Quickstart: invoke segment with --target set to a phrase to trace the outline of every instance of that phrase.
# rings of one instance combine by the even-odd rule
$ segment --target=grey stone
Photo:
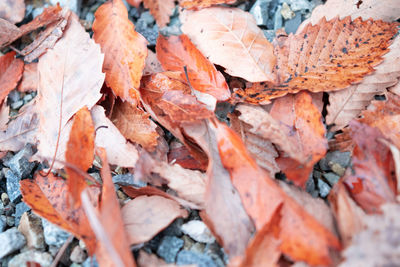
[[[1,259],[5,256],[14,252],[20,249],[26,244],[26,240],[24,236],[15,228],[12,228],[2,233],[0,233],[0,259]]]
[[[42,223],[44,231],[44,235],[45,241],[47,245],[52,245],[56,247],[61,247],[66,241],[70,235],[69,233],[63,230],[57,226],[49,222],[45,219],[42,218]]]
[[[204,252],[205,248],[205,244],[203,243],[194,243],[190,250],[191,251],[196,252],[202,254]]]
[[[0,232],[3,232],[6,228],[7,224],[6,223],[6,216],[2,215],[0,217]]]
[[[82,267],[99,267],[98,263],[95,256],[91,257],[89,257],[83,262]]]
[[[91,23],[93,23],[93,22],[95,18],[94,14],[90,12],[86,14],[85,19],[87,21]]]
[[[332,164],[336,163],[343,167],[343,168],[347,168],[349,166],[350,162],[350,152],[346,152],[335,151],[327,153],[326,157],[325,157],[329,166],[334,165]]]
[[[19,100],[17,101],[12,103],[11,106],[12,109],[17,109],[21,108],[24,104],[24,101],[23,100]]]
[[[282,28],[283,24],[283,21],[282,16],[280,10],[281,12],[281,6],[279,6],[276,11],[274,17],[274,30],[278,30],[278,29]]]
[[[7,193],[2,193],[1,196],[1,200],[4,205],[8,205],[10,201],[9,197],[8,197]]]
[[[11,216],[7,216],[6,218],[6,222],[7,226],[12,227],[15,225],[15,217]]]
[[[9,103],[13,103],[19,101],[21,97],[20,92],[16,90],[12,90],[8,95],[8,99]]]
[[[319,167],[322,171],[330,171],[331,169],[326,158],[322,158],[318,163]]]
[[[120,174],[113,176],[112,181],[113,179],[113,183],[123,186],[128,186],[143,187],[147,185],[147,183],[140,181],[135,180],[133,174],[129,173],[125,174]]]
[[[257,25],[264,25],[266,26],[269,16],[268,17],[269,3],[272,1],[270,0],[257,0],[253,5],[249,12],[252,14],[255,19],[257,23]]]
[[[14,172],[9,169],[5,170],[6,182],[7,194],[10,200],[15,203],[21,198],[21,195],[19,183],[20,179]]]
[[[297,30],[302,21],[301,17],[301,13],[299,11],[297,12],[296,12],[294,17],[291,19],[286,21],[285,24],[285,31],[288,33],[295,33]]]
[[[27,243],[28,248],[43,249],[45,248],[44,238],[44,235],[41,218],[37,216],[34,214],[28,214],[26,211],[22,216],[20,222],[18,226],[18,230],[25,236]]]
[[[2,201],[0,201],[0,215],[3,215],[5,213],[5,209],[4,205]]]
[[[175,262],[176,255],[183,246],[184,245],[184,241],[174,236],[164,236],[157,250],[157,254],[162,258],[168,263],[172,263]]]
[[[132,18],[137,19],[139,19],[140,15],[138,9],[134,7],[131,7],[129,10],[129,14]]]
[[[16,205],[15,214],[15,219],[16,225],[18,225],[21,217],[23,213],[30,210],[30,207],[25,204],[24,202],[21,202]]]
[[[28,250],[13,257],[9,262],[9,267],[24,267],[31,266],[27,264],[29,263],[27,262],[34,262],[40,264],[41,267],[48,267],[52,264],[53,258],[50,254],[46,252],[42,252],[34,250]]]
[[[10,168],[19,178],[19,179],[23,179],[28,177],[31,173],[34,167],[35,167],[35,163],[31,162],[29,162],[30,157],[33,155],[33,151],[32,146],[28,144],[11,158],[3,163],[5,166]]]
[[[217,266],[211,257],[207,255],[198,253],[193,251],[182,250],[182,251],[178,253],[176,264],[179,265],[186,265],[195,264],[199,267],[217,267]]]
[[[84,250],[78,245],[73,248],[70,256],[70,260],[75,263],[82,263],[86,260],[87,256]]]
[[[145,37],[148,42],[149,45],[155,45],[158,35],[158,26],[156,25],[150,28],[146,26],[143,25],[143,23],[140,23],[140,25],[139,22],[135,25],[138,26],[134,29],[138,32]]]
[[[332,186],[337,183],[340,178],[340,176],[334,173],[330,172],[329,173],[325,173],[323,174],[324,178],[328,181],[331,186]]]
[[[210,231],[207,227],[202,221],[198,220],[193,220],[183,224],[181,228],[183,233],[190,236],[193,239],[198,242],[207,243],[213,243],[215,240]]]
[[[80,8],[81,4],[81,0],[50,0],[50,3],[53,5],[57,5],[55,4],[59,3],[61,7],[68,7],[68,8],[79,16]]]
[[[187,235],[183,235],[182,238],[183,242],[184,240],[184,245],[182,249],[185,250],[190,250],[191,248],[195,243],[195,241],[188,236]]]
[[[295,12],[298,11],[312,11],[313,7],[314,7],[314,3],[310,2],[306,0],[286,0],[286,2],[290,5],[291,9]]]
[[[276,35],[276,31],[274,30],[263,30],[264,35],[268,40],[268,41],[272,42],[274,39]]]
[[[324,198],[328,195],[331,189],[331,187],[326,183],[322,180],[320,179],[318,179],[318,183],[319,191],[321,197]]]
[[[318,191],[316,188],[315,183],[313,176],[313,174],[311,173],[309,178],[306,183],[306,192],[307,192],[314,197],[318,197],[319,192]]]
[[[181,228],[181,227],[183,224],[183,220],[182,218],[178,218],[172,222],[163,232],[164,235],[174,236],[181,237],[183,234]]]
[[[24,103],[26,103],[32,100],[33,98],[34,97],[30,94],[26,94],[23,99]]]
[[[154,17],[151,15],[149,11],[145,11],[147,12],[143,12],[140,17],[138,21],[139,24],[139,22],[143,22],[146,23],[144,24],[148,26],[152,25],[155,21]]]

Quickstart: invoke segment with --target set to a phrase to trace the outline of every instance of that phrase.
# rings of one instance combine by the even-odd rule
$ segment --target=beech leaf
[[[23,73],[21,81],[18,86],[18,91],[23,92],[27,92],[31,91],[32,92],[37,91],[38,85],[38,80],[37,63],[33,63],[29,64],[25,64]]]
[[[143,0],[144,7],[149,9],[151,14],[155,19],[157,23],[157,25],[161,28],[167,26],[170,20],[170,16],[171,16],[174,10],[175,5],[174,0]]]
[[[15,58],[16,52],[8,52],[8,53],[0,57],[0,104],[7,96],[17,85],[22,76],[24,69],[24,65],[23,60]]]
[[[219,4],[232,4],[236,2],[238,0],[180,0],[179,3],[181,7],[188,9],[199,9],[203,8],[208,7]]]

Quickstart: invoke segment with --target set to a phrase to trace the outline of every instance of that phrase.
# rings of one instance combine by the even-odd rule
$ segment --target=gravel
[[[175,261],[176,256],[181,248],[182,248],[184,244],[183,240],[174,236],[165,236],[161,241],[156,253],[168,263],[174,263]]]
[[[201,254],[196,252],[184,250],[182,250],[182,251],[178,253],[177,260],[177,262],[176,260],[177,265],[186,265],[195,264],[199,267],[217,267],[216,263],[215,263],[211,257],[205,254]]]
[[[16,228],[12,228],[4,232],[0,233],[0,260],[5,256],[14,252],[20,249],[26,244],[26,240],[23,234],[21,234]]]
[[[60,247],[63,245],[70,235],[69,233],[63,230],[57,226],[47,221],[46,219],[42,218],[42,226],[43,224],[45,242],[47,245],[51,245],[56,247]]]

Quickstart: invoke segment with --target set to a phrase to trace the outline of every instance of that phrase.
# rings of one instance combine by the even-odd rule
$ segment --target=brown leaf
[[[283,36],[276,42],[275,51],[277,62],[274,72],[277,77],[277,82],[257,83],[244,91],[238,90],[237,93],[247,101],[253,103],[267,103],[272,99],[283,96],[289,93],[295,93],[301,90],[308,90],[312,92],[324,92],[341,90],[353,84],[361,82],[364,76],[372,72],[374,67],[381,63],[393,36],[397,31],[397,24],[370,20],[362,21],[360,17],[352,22],[350,16],[340,20],[336,18],[329,21],[323,19],[317,24],[313,26],[309,24],[300,32],[295,35]]]
[[[179,204],[175,201],[158,196],[139,196],[125,204],[122,210],[122,215],[126,231],[131,245],[147,242],[173,222],[177,217],[187,217],[188,213],[185,209],[181,208]]]
[[[65,155],[66,162],[67,162],[85,173],[92,165],[94,158],[94,147],[95,131],[91,115],[86,106],[78,111],[74,117]],[[87,186],[85,178],[73,168],[66,167],[66,171],[68,175],[67,182],[68,191],[69,191],[72,202],[76,205],[81,205],[81,193]]]
[[[5,46],[11,43],[15,40],[19,38],[21,36],[21,32],[19,28],[10,22],[4,19],[0,18],[0,48]]]
[[[168,158],[168,162],[171,163],[175,163],[186,169],[198,170],[202,171],[206,171],[207,166],[205,166],[191,156],[190,151],[186,148],[187,147],[178,141],[172,141],[169,146]]]
[[[206,58],[201,53],[193,44],[186,35],[182,34],[183,35],[166,37],[159,35],[156,46],[157,56],[165,70],[172,71],[181,71],[182,79],[186,79],[185,73],[182,72],[185,66],[187,69],[187,73],[191,86],[196,90],[214,96],[217,100],[222,101],[226,100],[230,98],[230,92],[227,84],[222,74],[216,70],[215,66]]]
[[[266,38],[263,33],[257,26],[256,22],[251,14],[238,8],[212,7],[194,12],[181,19],[182,23],[182,30],[191,40],[202,53],[206,57],[213,63],[224,67],[226,72],[232,76],[237,76],[252,82],[274,81],[276,76],[272,72],[276,59],[273,53],[273,47]],[[236,61],[240,58],[240,64]]]
[[[123,136],[109,119],[105,116],[105,112],[103,107],[96,105],[91,110],[92,117],[96,131],[95,145],[98,147],[104,147],[107,153],[108,161],[112,164],[122,167],[134,168],[138,159],[138,152],[134,146],[126,140]]]
[[[37,63],[32,63],[30,64],[25,64],[24,69],[23,75],[21,81],[18,86],[18,91],[23,92],[32,92],[37,91],[38,85],[38,80]]]
[[[16,52],[8,52],[8,53],[0,57],[0,104],[7,96],[17,85],[22,76],[24,68],[24,64],[22,60],[15,58]]]
[[[139,96],[138,90],[144,67],[147,54],[146,39],[141,35],[135,31],[133,23],[128,18],[128,12],[122,0],[114,0],[105,3],[98,8],[95,14],[95,20],[93,24],[94,40],[101,45],[102,50],[105,55],[103,70],[106,74],[106,84],[113,90],[114,94],[124,100],[128,100],[134,104],[138,102]]]
[[[111,119],[114,124],[119,130],[124,137],[133,142],[139,144],[146,149],[150,151],[153,151],[157,145],[157,139],[159,136],[156,130],[157,126],[149,117],[150,115],[145,112],[134,105],[128,102],[124,102],[118,101],[114,106],[112,115]]]
[[[329,93],[329,104],[327,108],[328,113],[326,117],[326,122],[328,125],[333,124],[335,125],[329,129],[333,131],[339,130],[346,126],[351,120],[355,118],[367,107],[377,94],[384,94],[387,88],[397,83],[400,76],[400,65],[396,63],[400,61],[400,38],[396,37],[389,48],[391,50],[383,56],[384,60],[381,64],[376,67],[374,72],[364,78],[360,84],[351,86],[345,90],[338,91]]]
[[[350,124],[351,136],[356,145],[353,151],[352,162],[352,170],[348,169],[346,174],[342,180],[347,187],[352,197],[357,203],[361,207],[368,213],[379,213],[381,205],[388,202],[395,202],[397,193],[397,184],[395,174],[395,168],[393,158],[390,149],[378,139],[384,138],[381,132],[377,129],[353,120]]]
[[[158,26],[161,28],[166,27],[170,20],[170,17],[172,14],[174,10],[175,5],[174,0],[143,0],[144,6],[144,7],[149,9],[150,10],[150,14],[154,17],[156,21]]]
[[[103,59],[99,45],[94,43],[79,22],[77,17],[71,15],[69,19],[68,25],[62,38],[58,41],[54,47],[41,57],[38,64],[39,82],[37,106],[40,118],[39,129],[37,134],[37,138],[39,142],[38,149],[38,157],[42,156],[51,159],[57,150],[57,160],[64,160],[64,156],[70,128],[67,127],[67,123],[74,114],[84,106],[91,108],[101,97],[100,90],[104,80],[104,75],[101,70]],[[60,139],[58,149],[56,149],[58,137],[60,134]],[[60,167],[60,162],[56,166]]]
[[[0,18],[4,19],[14,24],[20,22],[24,18],[25,12],[25,5],[24,0],[16,0],[10,1],[6,0],[0,2]]]

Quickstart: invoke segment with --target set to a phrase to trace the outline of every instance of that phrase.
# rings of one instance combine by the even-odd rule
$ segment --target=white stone
[[[207,243],[213,243],[215,240],[210,231],[207,227],[202,221],[198,220],[193,220],[186,223],[181,226],[181,228],[182,232],[190,236],[190,237],[198,242]]]
[[[21,234],[16,228],[12,228],[0,234],[0,259],[4,258],[3,257],[20,249],[26,244],[26,240],[23,234]]]
[[[33,250],[29,250],[15,256],[9,261],[8,266],[9,267],[26,267],[28,266],[27,262],[34,262],[40,264],[41,267],[48,267],[52,264],[53,258],[49,253],[45,252],[41,252]]]

